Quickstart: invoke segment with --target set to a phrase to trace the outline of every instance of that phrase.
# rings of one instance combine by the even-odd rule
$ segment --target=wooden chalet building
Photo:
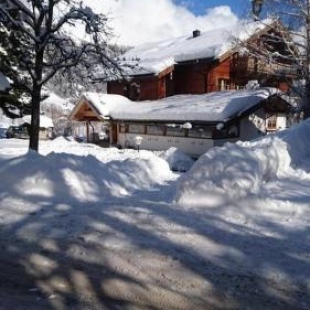
[[[122,148],[137,148],[137,138],[141,143],[141,149],[152,150],[163,150],[175,147],[196,158],[214,146],[220,146],[227,142],[235,142],[239,140],[251,140],[270,132],[285,128],[289,125],[287,121],[289,114],[292,110],[292,106],[290,100],[275,88],[258,88],[256,89],[247,89],[236,91],[225,91],[196,95],[178,95],[156,100],[149,100],[141,102],[132,101],[125,97],[117,95],[101,94],[85,94],[81,96],[69,117],[71,121],[83,122],[86,126],[87,141],[98,143],[100,141],[93,140],[95,123],[104,124],[108,130],[109,144]]]
[[[237,39],[241,42],[254,42],[256,46],[264,43],[264,39],[275,30],[271,24],[252,22],[245,25],[241,23],[233,29],[218,29],[203,33],[197,30],[190,36],[139,46],[130,50],[117,59],[124,71],[121,79],[110,80],[107,85],[108,94],[84,94],[78,101],[69,118],[74,122],[81,122],[85,124],[87,141],[97,143],[95,122],[104,125],[109,135],[108,144],[122,148],[134,148],[138,146],[137,141],[141,141],[141,148],[149,150],[165,150],[173,146],[196,158],[214,146],[220,146],[227,142],[235,142],[239,140],[250,140],[290,126],[288,120],[293,109],[290,100],[284,94],[288,87],[287,80],[293,77],[290,64],[267,65],[256,57],[251,57],[240,44],[237,50],[235,43]],[[280,50],[285,47],[277,43],[273,50]]]
[[[249,80],[257,80],[261,86],[275,87],[284,91],[288,90],[287,79],[292,78],[290,64],[279,63],[275,66],[267,65],[256,57],[251,57],[239,51],[243,49],[239,43],[239,50],[236,46],[236,41],[245,42],[264,40],[266,34],[274,32],[273,23],[268,23],[251,22],[246,24],[240,24],[230,29],[218,29],[202,33],[198,30],[193,31],[193,35],[155,43],[148,43],[130,50],[118,59],[119,64],[123,68],[124,78],[109,81],[107,85],[108,94],[120,94],[134,101],[145,100],[154,100],[180,94],[200,94],[223,90],[244,88]],[[273,48],[281,49],[285,47],[279,44]]]

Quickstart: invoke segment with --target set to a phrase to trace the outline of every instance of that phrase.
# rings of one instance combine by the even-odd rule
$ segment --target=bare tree
[[[274,20],[273,27],[274,31],[265,37],[264,44],[252,46],[252,51],[254,50],[258,56],[271,66],[278,64],[290,65],[294,72],[282,72],[282,74],[290,77],[294,76],[294,79],[287,79],[291,84],[291,90],[301,98],[301,106],[304,112],[305,117],[310,117],[310,0],[252,0],[252,6],[254,19],[258,20],[263,23],[266,22],[266,17],[270,20]],[[274,47],[278,47],[276,50]]]
[[[88,7],[84,6],[83,1],[67,0],[0,0],[0,26],[10,32],[18,33],[19,42],[18,49],[18,66],[29,76],[24,86],[30,94],[31,100],[31,113],[32,117],[29,148],[38,152],[39,140],[40,105],[42,93],[42,87],[57,73],[78,66],[83,66],[86,72],[95,67],[102,80],[108,72],[117,72],[117,66],[111,56],[108,43],[112,33],[107,24],[107,17],[101,14],[96,14]],[[78,37],[73,36],[72,32],[80,34]],[[85,35],[81,40],[81,33]]]

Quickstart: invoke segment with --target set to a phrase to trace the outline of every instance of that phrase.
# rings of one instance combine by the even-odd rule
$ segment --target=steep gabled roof
[[[74,108],[70,114],[69,117],[70,120],[87,120],[88,118],[91,120],[97,119],[98,120],[102,120],[106,119],[109,115],[109,106],[120,106],[121,104],[130,102],[130,100],[120,95],[87,92],[87,93],[82,94],[80,98],[78,99]],[[85,110],[87,107],[88,111]]]
[[[273,23],[270,19],[263,22],[240,22],[233,27],[227,28],[220,28],[202,33],[196,37],[191,36],[184,36],[159,42],[151,43],[147,43],[132,49],[119,57],[118,61],[125,73],[130,76],[150,74],[158,74],[167,68],[181,62],[190,61],[201,59],[218,59],[234,49],[236,40],[247,40],[256,33],[260,32]]]

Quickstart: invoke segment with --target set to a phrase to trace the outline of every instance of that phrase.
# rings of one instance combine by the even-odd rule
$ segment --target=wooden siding
[[[230,78],[231,74],[231,59],[227,57],[227,59],[221,62],[197,63],[185,64],[181,64],[176,68],[175,75],[175,94],[201,94],[221,90],[221,85],[220,81],[225,80],[227,84],[226,88],[230,88],[231,80]]]
[[[232,59],[228,58],[227,59],[221,62],[215,66],[210,70],[208,82],[208,92],[223,90],[231,87],[229,86],[231,82],[230,77],[231,60]],[[227,82],[227,87],[226,87],[222,89],[221,87],[220,80],[226,80]]]
[[[125,96],[124,95],[124,83],[120,81],[111,81],[107,83],[107,93],[112,94],[116,94]]]
[[[168,96],[167,91],[168,87],[166,85],[166,78],[165,76],[159,79],[157,76],[148,76],[150,77],[138,78],[133,79],[129,82],[121,81],[116,81],[108,82],[107,90],[109,94],[116,94],[121,95],[127,97],[132,100],[136,101],[143,100],[156,100]],[[139,85],[139,94],[135,96],[127,89],[133,85]],[[171,89],[171,86],[168,88]]]
[[[290,74],[278,74],[284,70],[289,70],[289,66],[282,65],[281,67],[271,68],[264,63],[257,61],[254,57],[241,56],[235,53],[220,61],[199,60],[187,63],[182,63],[175,65],[173,72],[171,67],[157,76],[153,76],[137,77],[131,80],[130,84],[136,83],[139,87],[139,96],[133,96],[126,89],[130,83],[126,82],[108,82],[108,93],[122,95],[127,97],[132,100],[154,100],[178,94],[199,94],[228,89],[237,89],[244,88],[249,80],[257,80],[261,86],[268,86],[277,87],[286,92],[289,88],[289,81],[292,75]]]
[[[138,100],[156,100],[160,98],[159,95],[159,80],[157,76],[151,76],[153,77],[143,79],[139,81],[140,85],[140,99]]]
[[[74,119],[81,121],[98,121],[99,119],[97,114],[96,116],[96,114],[88,104],[88,102],[84,101],[78,111],[76,113],[74,117]]]
[[[176,67],[174,74],[174,80],[175,94],[202,94],[207,92],[207,64],[193,63],[191,64],[181,64]]]

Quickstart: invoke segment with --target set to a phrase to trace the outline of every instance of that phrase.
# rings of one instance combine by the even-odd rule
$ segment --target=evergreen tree
[[[17,27],[15,27],[13,23],[10,28],[4,27],[1,23],[0,28],[0,71],[11,81],[11,89],[9,93],[1,96],[0,107],[6,115],[12,118],[20,116],[26,110],[29,114],[30,108],[29,104],[30,96],[30,89],[31,81],[29,76],[26,71],[26,69],[23,65],[21,56],[22,50],[21,45],[23,44],[22,37],[18,31]],[[18,15],[18,10],[12,10],[11,15],[17,17]],[[19,113],[11,113],[12,107],[18,108]],[[0,5],[1,5],[5,2],[1,0]]]

